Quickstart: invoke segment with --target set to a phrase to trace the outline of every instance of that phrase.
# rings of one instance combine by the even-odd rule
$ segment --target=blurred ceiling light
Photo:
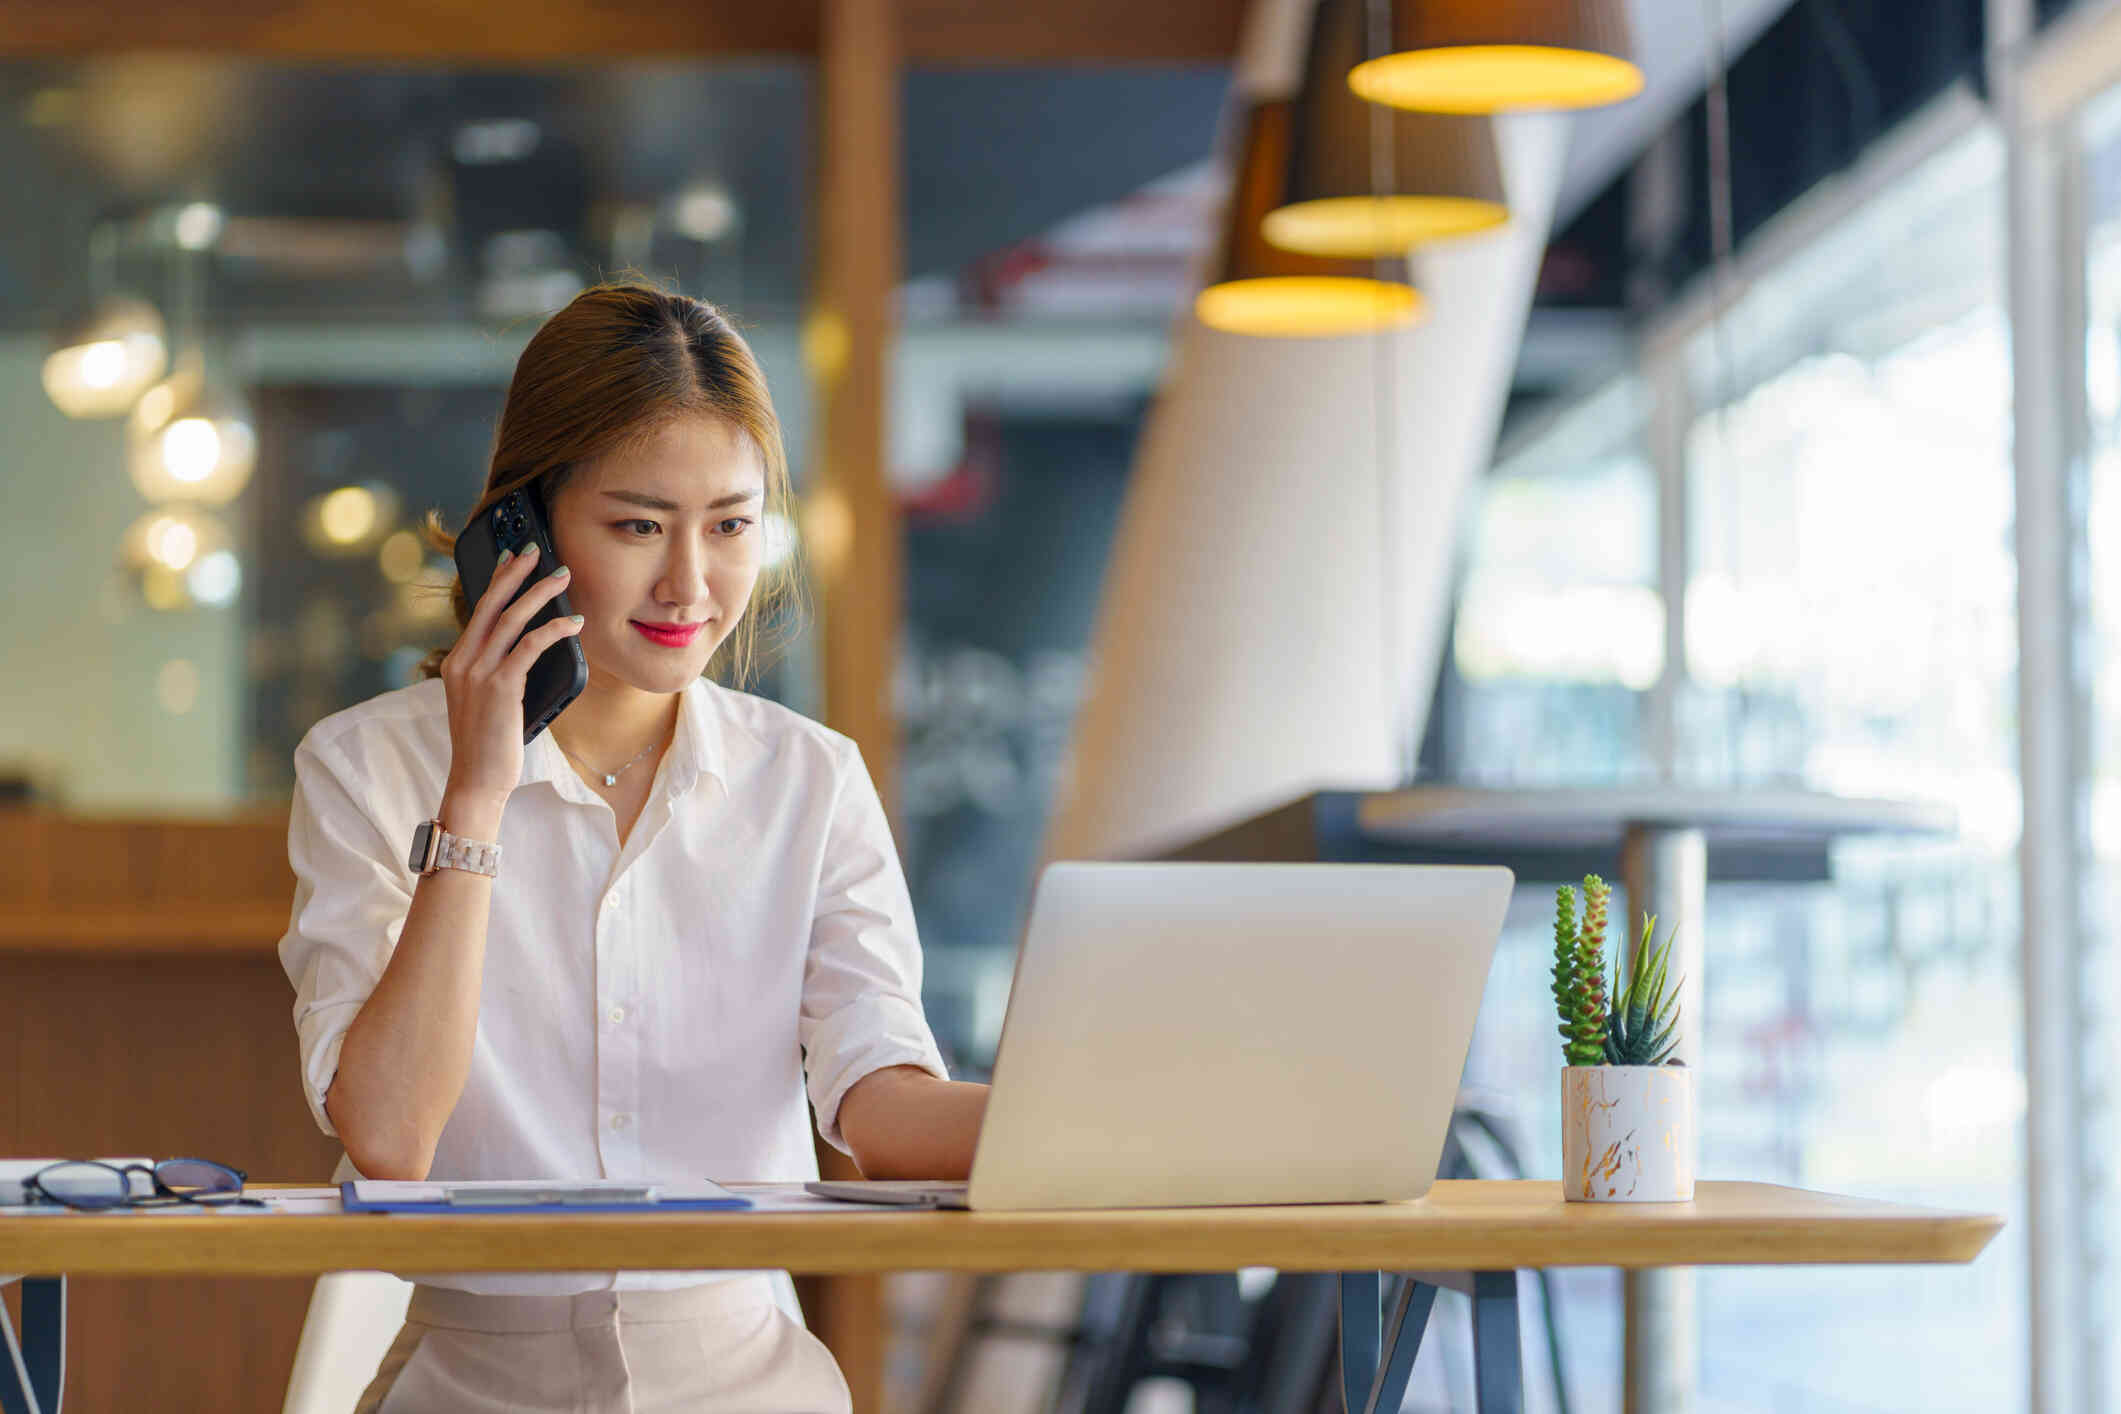
[[[122,416],[149,386],[164,373],[167,363],[167,336],[162,317],[151,303],[128,296],[109,296],[62,323],[43,366],[43,383],[48,395],[63,414],[79,420]]]
[[[181,248],[190,251],[202,251],[212,249],[220,235],[224,224],[224,214],[218,206],[207,202],[192,202],[176,210],[173,221],[174,242]]]
[[[672,224],[677,231],[696,242],[714,242],[729,234],[736,226],[739,216],[738,204],[726,187],[716,182],[693,184],[680,192],[673,201]]]
[[[234,601],[241,588],[242,576],[240,562],[232,550],[220,549],[198,556],[185,576],[185,584],[192,597],[202,604],[218,608]]]
[[[121,542],[120,555],[124,567],[141,573],[150,604],[159,609],[188,607],[190,597],[183,576],[197,564],[228,549],[228,534],[219,521],[208,513],[190,506],[152,510],[131,523]],[[159,603],[155,592],[157,585],[174,590],[178,603],[164,595]],[[209,586],[222,571],[215,570],[207,574]]]
[[[541,129],[534,120],[519,117],[470,121],[459,125],[453,137],[453,152],[457,161],[466,165],[487,165],[524,160],[535,150],[541,138]]]
[[[1389,54],[1360,64],[1348,76],[1348,84],[1360,97],[1398,108],[1461,114],[1493,113],[1521,109],[1578,109],[1612,104],[1636,96],[1644,80],[1634,62],[1625,0],[1393,0]]]
[[[217,505],[233,500],[248,485],[256,460],[256,436],[248,407],[239,397],[206,379],[202,359],[193,353],[167,379],[143,393],[133,411],[129,431],[128,468],[137,490],[151,503],[186,501]]]
[[[1259,232],[1262,218],[1277,202],[1288,166],[1293,104],[1280,100],[1262,100],[1248,114],[1245,136],[1224,218],[1223,239],[1212,282],[1195,298],[1195,315],[1206,325],[1226,332],[1273,337],[1331,337],[1389,328],[1413,322],[1422,313],[1422,297],[1403,281],[1374,278],[1371,263],[1301,254],[1270,247]]]
[[[1281,205],[1264,216],[1261,232],[1276,247],[1318,256],[1357,258],[1405,255],[1413,245],[1493,229],[1509,219],[1490,118],[1400,112],[1363,101],[1350,90],[1345,77],[1363,58],[1363,0],[1324,0],[1317,9],[1303,81],[1293,108],[1290,154]],[[1389,145],[1387,153],[1372,153],[1379,137]]]
[[[319,508],[319,523],[325,535],[336,544],[351,544],[368,537],[377,523],[377,506],[373,494],[363,487],[351,486],[337,489],[324,497]]]
[[[412,530],[399,530],[388,536],[383,542],[378,553],[379,567],[386,579],[398,584],[410,583],[417,578],[425,563],[425,550],[420,536]]]
[[[399,507],[395,492],[378,482],[342,486],[309,501],[302,514],[302,531],[305,541],[319,553],[337,557],[362,552],[375,545],[390,531]]]

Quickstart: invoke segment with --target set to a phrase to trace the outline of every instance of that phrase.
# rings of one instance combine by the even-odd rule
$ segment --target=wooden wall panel
[[[0,1003],[8,1023],[0,1038],[11,1095],[0,1111],[0,1151],[19,1156],[196,1155],[227,1162],[262,1180],[325,1182],[338,1158],[338,1146],[317,1130],[300,1095],[290,991],[267,936],[248,957],[175,955],[71,958],[57,952],[0,954]],[[75,1281],[68,1356],[69,1409],[270,1412],[279,1409],[307,1303],[308,1280],[160,1279]]]
[[[35,811],[0,811],[0,1139],[0,1152],[13,1156],[196,1155],[231,1163],[260,1180],[326,1182],[340,1150],[317,1129],[301,1096],[290,989],[274,952],[291,896],[283,814],[227,822],[79,821]],[[89,1279],[70,1282],[67,1409],[272,1413],[280,1408],[312,1285],[308,1279]]]
[[[809,56],[820,47],[822,5],[814,2],[664,4],[657,0],[557,0],[513,9],[501,25],[485,0],[373,0],[357,8],[316,0],[258,0],[240,5],[168,6],[145,0],[105,0],[93,5],[58,5],[46,0],[0,0],[0,55],[53,57],[148,51],[179,51],[287,59],[456,61],[470,63],[576,62],[586,58],[770,55]],[[948,64],[1187,61],[1226,61],[1235,51],[1243,0],[1014,0],[1005,4],[969,4],[962,0],[902,0],[906,56],[911,62]]]

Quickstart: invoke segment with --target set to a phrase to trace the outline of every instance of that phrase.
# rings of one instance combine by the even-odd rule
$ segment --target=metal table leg
[[[1702,947],[1706,888],[1706,846],[1702,831],[1635,822],[1627,827],[1623,845],[1623,874],[1629,913],[1620,926],[1620,940],[1632,947],[1644,912],[1657,916],[1660,933],[1676,924],[1669,974],[1681,978],[1679,1039],[1675,1052],[1689,1066],[1698,1065],[1705,957]],[[1625,1414],[1691,1414],[1696,1406],[1698,1349],[1695,1319],[1695,1276],[1691,1269],[1660,1269],[1623,1272],[1625,1320]]]
[[[1340,1277],[1341,1353],[1344,1405],[1347,1414],[1398,1414],[1438,1288],[1445,1285],[1466,1292],[1472,1300],[1477,1414],[1523,1414],[1523,1390],[1515,1270],[1469,1273],[1405,1273],[1399,1279],[1389,1314],[1379,1324],[1380,1273],[1343,1273]]]
[[[1340,1274],[1340,1349],[1344,1404],[1347,1414],[1398,1414],[1435,1297],[1436,1287],[1408,1275],[1397,1282],[1390,1312],[1380,1321],[1381,1273],[1371,1271]]]
[[[4,1309],[0,1307],[0,1345],[4,1345],[5,1368],[0,1368],[0,1410],[7,1414],[59,1414],[63,1393],[66,1305],[65,1277],[23,1277],[21,1297],[22,1336],[19,1342]]]
[[[1515,1271],[1475,1273],[1472,1290],[1476,1407],[1480,1414],[1523,1414],[1521,1357]]]

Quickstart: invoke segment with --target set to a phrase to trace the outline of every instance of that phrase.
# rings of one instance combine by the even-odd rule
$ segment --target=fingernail
[[[582,625],[585,621],[584,615],[577,613],[568,616],[571,622],[577,625]]]
[[[514,551],[507,549],[503,549],[500,554],[497,561],[497,566],[506,565],[514,556]]]
[[[522,556],[527,559],[535,557],[539,552],[539,547],[535,540],[526,544],[522,551]]]
[[[569,575],[570,571],[567,566],[561,565],[551,572],[551,577],[556,579],[563,578]]]

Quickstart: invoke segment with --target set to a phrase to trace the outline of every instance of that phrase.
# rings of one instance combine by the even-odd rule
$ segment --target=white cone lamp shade
[[[1348,86],[1347,74],[1364,60],[1362,0],[1323,0],[1316,13],[1303,85],[1294,104],[1290,156],[1281,205],[1266,215],[1260,231],[1269,243],[1285,250],[1330,257],[1403,257],[1411,247],[1494,229],[1509,218],[1491,122],[1487,117],[1413,113],[1381,108],[1358,97]],[[1373,141],[1381,135],[1390,148],[1373,171]]]
[[[209,384],[198,358],[184,360],[169,378],[142,393],[129,426],[128,466],[137,490],[150,503],[187,502],[218,506],[236,498],[248,484],[256,458],[256,437],[249,410],[240,399]]]
[[[1568,120],[1543,113],[1498,119],[1497,136],[1513,217],[1491,237],[1435,243],[1413,256],[1429,315],[1419,326],[1365,338],[1306,342],[1237,338],[1187,321],[1140,441],[1102,585],[1088,680],[1043,852],[1045,858],[1154,858],[1317,789],[1385,788],[1405,783],[1404,761],[1420,738],[1449,623],[1451,566],[1467,491],[1490,462],[1565,162]],[[1380,435],[1379,396],[1391,398],[1389,442]]]
[[[56,407],[68,417],[85,420],[115,418],[129,411],[143,392],[162,376],[168,364],[165,324],[152,304],[127,296],[111,296],[62,322],[42,369],[43,386]]]
[[[1577,109],[1603,106],[1632,98],[1643,88],[1643,76],[1635,64],[1625,0],[1393,0],[1390,53],[1362,63],[1348,75],[1349,86],[1362,98],[1394,107],[1428,112],[1470,114],[1537,109]]]
[[[1281,99],[1257,102],[1248,114],[1212,281],[1195,299],[1195,314],[1204,325],[1226,332],[1260,336],[1313,338],[1341,336],[1409,325],[1421,317],[1421,296],[1405,282],[1377,278],[1369,261],[1328,258],[1291,252],[1269,245],[1259,232],[1262,218],[1276,205],[1288,165],[1294,105]]]

